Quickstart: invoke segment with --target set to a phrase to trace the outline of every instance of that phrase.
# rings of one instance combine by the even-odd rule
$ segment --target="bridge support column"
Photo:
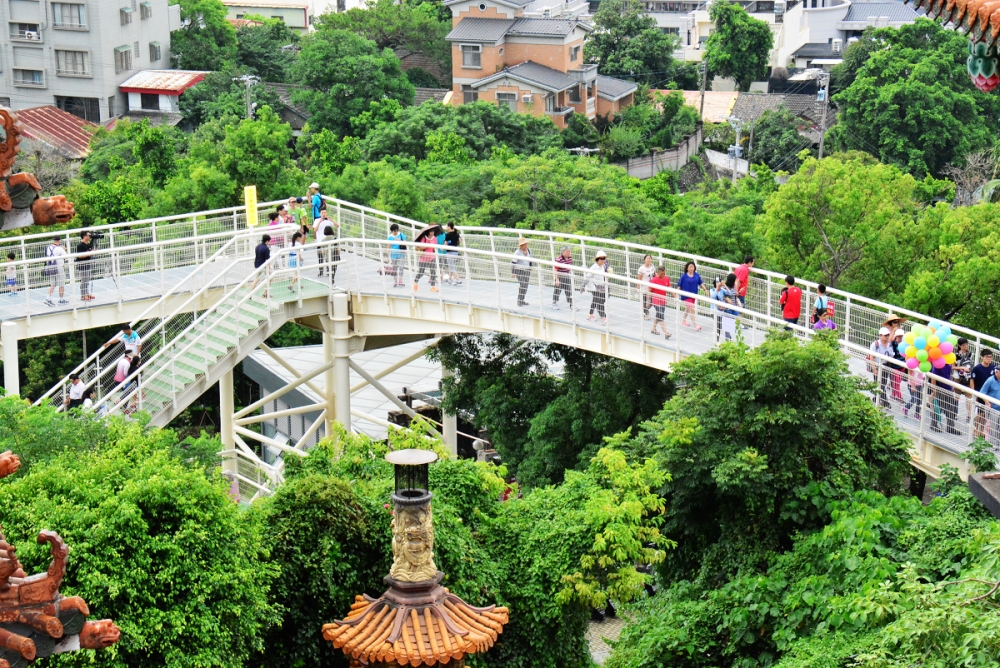
[[[458,453],[457,444],[458,437],[457,426],[457,415],[452,413],[445,413],[442,408],[443,439],[449,453],[453,458],[457,458]],[[446,379],[451,377],[455,374],[451,369],[446,366],[442,366],[442,376]]]
[[[333,354],[334,362],[333,373],[334,399],[334,412],[336,418],[349,433],[352,427],[350,369],[350,328],[349,301],[346,293],[338,293],[333,296]]]
[[[220,438],[222,442],[224,451],[233,451],[236,446],[234,435],[234,375],[232,369],[223,375],[219,381],[220,407]],[[234,455],[224,457],[222,463],[223,471],[227,473],[237,473],[237,459]]]
[[[4,387],[7,395],[19,395],[19,386],[18,341],[18,327],[16,323],[10,322],[0,324],[0,341],[2,341],[2,356],[4,371]]]
[[[323,425],[324,437],[331,437],[333,422],[337,420],[336,411],[336,400],[335,395],[336,389],[334,364],[334,339],[330,326],[325,324],[322,342],[324,355],[324,364],[330,366],[323,374],[324,383],[323,390],[323,399],[326,405],[326,410]]]

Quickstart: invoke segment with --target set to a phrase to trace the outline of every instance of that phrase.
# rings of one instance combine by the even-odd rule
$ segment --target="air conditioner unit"
[[[533,101],[533,95],[531,94],[527,94],[522,96],[522,103],[527,104],[531,104]]]
[[[834,54],[838,54],[842,53],[843,49],[843,40],[839,38],[834,38],[832,41],[832,51]]]
[[[40,40],[39,33],[35,31],[24,31],[24,38],[30,40]]]

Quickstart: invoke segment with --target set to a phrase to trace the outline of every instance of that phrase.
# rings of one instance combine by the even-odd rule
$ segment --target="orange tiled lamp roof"
[[[69,550],[57,533],[42,530],[37,538],[40,544],[49,543],[53,560],[45,573],[29,576],[25,574],[15,554],[15,550],[0,532],[0,668],[21,668],[35,659],[82,648],[91,649],[105,648],[119,641],[120,631],[111,620],[87,621],[89,610],[85,601],[78,596],[63,597],[59,592],[66,570],[66,561]],[[14,473],[20,466],[19,459],[8,451],[0,455],[0,479]]]
[[[386,458],[396,465],[396,490],[392,497],[394,502],[393,533],[393,565],[385,581],[390,587],[379,599],[358,595],[347,618],[323,626],[323,636],[352,659],[352,665],[401,666],[462,666],[467,655],[486,651],[494,644],[509,618],[507,608],[492,606],[477,609],[439,585],[444,576],[433,563],[433,527],[430,503],[431,495],[427,490],[427,466],[437,458],[431,451],[405,450],[390,453]]]

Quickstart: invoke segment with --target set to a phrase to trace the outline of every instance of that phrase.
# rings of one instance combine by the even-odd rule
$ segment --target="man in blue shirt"
[[[401,242],[406,242],[406,235],[401,232],[398,224],[394,223],[390,226],[390,234],[386,239],[393,242],[390,247],[390,264],[394,273],[394,283],[393,287],[400,287],[404,285],[405,255],[404,248]]]
[[[319,191],[320,186],[317,182],[313,182],[310,186],[312,214],[313,222],[320,217],[320,213],[323,206],[323,199]]]
[[[981,393],[999,401],[1000,402],[1000,367],[994,367],[992,375],[984,384],[980,391]],[[996,403],[991,402],[991,405],[994,410],[1000,410],[1000,403]]]
[[[969,387],[980,393],[986,382],[992,379],[996,368],[993,360],[994,356],[992,350],[984,349],[981,354],[980,363],[973,367],[969,379]],[[986,435],[986,401],[978,397],[974,422],[974,438]]]

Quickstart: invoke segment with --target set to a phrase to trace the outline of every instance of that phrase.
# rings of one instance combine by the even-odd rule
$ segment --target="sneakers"
[[[595,316],[593,314],[589,314],[587,318],[588,321],[593,321],[595,320]]]
[[[413,286],[413,291],[416,292],[418,291],[419,287],[417,283],[414,283]]]
[[[54,307],[55,305],[55,303],[50,299],[45,299],[44,302],[47,306]]]
[[[430,292],[439,292],[439,288],[438,288],[435,286],[431,286],[430,288]]]
[[[560,310],[558,304],[554,302],[553,302],[551,306],[552,309],[555,310]]]
[[[606,325],[607,323],[607,318],[602,318],[602,324]]]
[[[69,304],[68,300],[64,299],[59,299],[58,302],[58,304],[62,305]]]

